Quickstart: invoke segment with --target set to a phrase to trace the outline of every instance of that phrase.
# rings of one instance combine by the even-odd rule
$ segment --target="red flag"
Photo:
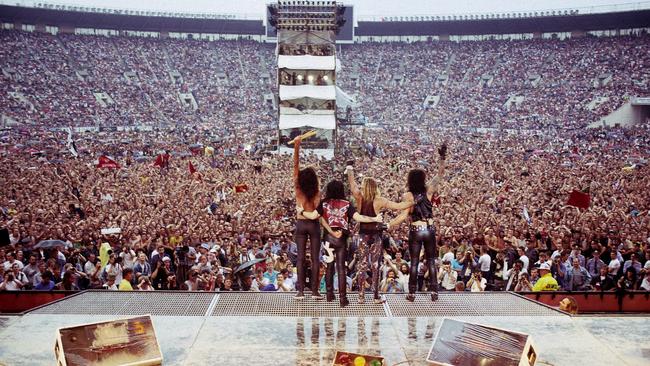
[[[169,154],[159,154],[156,158],[155,163],[154,161],[154,166],[158,166],[161,168],[170,166],[169,165]]]
[[[247,184],[237,184],[239,185],[235,185],[235,192],[238,193],[248,192],[248,188]]]
[[[118,169],[120,168],[120,165],[116,162],[110,158],[106,156],[100,156],[98,161],[97,168]]]
[[[194,174],[196,171],[197,173],[197,171],[191,162],[191,160],[188,164],[190,175]]]
[[[582,192],[578,190],[573,190],[573,192],[571,193],[567,202],[567,205],[574,206],[582,209],[586,209],[589,208],[590,204],[590,195],[587,193]]]

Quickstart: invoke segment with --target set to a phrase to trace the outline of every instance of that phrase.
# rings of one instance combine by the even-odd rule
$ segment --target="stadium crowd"
[[[270,47],[252,42],[207,42],[116,37],[56,36],[0,31],[0,63],[3,67],[0,100],[3,115],[32,124],[3,131],[0,136],[1,226],[9,230],[10,245],[0,249],[0,289],[136,289],[295,291],[297,247],[293,240],[295,210],[290,157],[267,153],[275,128],[273,108],[264,102],[261,94],[273,92],[273,53]],[[624,129],[579,129],[620,105],[626,95],[647,95],[642,67],[649,65],[647,36],[600,39],[507,41],[471,43],[365,44],[346,47],[339,51],[345,69],[337,81],[356,93],[362,113],[379,127],[341,129],[338,155],[332,162],[306,155],[305,162],[315,166],[323,186],[331,179],[346,180],[343,172],[350,159],[358,175],[377,178],[383,197],[401,201],[408,170],[417,166],[432,172],[436,169],[435,149],[445,140],[451,148],[439,203],[435,206],[439,273],[428,273],[423,262],[417,278],[421,290],[429,276],[436,276],[443,290],[468,291],[502,290],[530,291],[547,270],[563,290],[650,290],[650,188],[646,178],[650,136],[647,124]],[[409,274],[406,225],[384,233],[385,255],[381,264],[381,289],[385,292],[405,292]],[[152,125],[152,130],[72,133],[79,157],[73,157],[66,146],[69,133],[49,127]],[[348,287],[356,291],[358,237],[352,236],[348,253]],[[589,197],[588,208],[580,209],[566,203],[574,189]],[[192,93],[198,104],[197,110],[178,101],[178,93]],[[115,102],[101,108],[92,92],[106,92]],[[503,105],[510,95],[524,95],[524,103],[509,109]],[[97,168],[97,159],[109,156],[120,168]],[[438,106],[425,108],[422,100],[428,95],[441,95]],[[610,99],[592,111],[585,106],[598,95]],[[593,87],[593,79],[611,73],[607,86]],[[33,248],[44,240],[61,240],[44,249]],[[540,75],[540,86],[533,86],[528,75]],[[480,82],[484,74],[493,76],[490,86]],[[169,152],[169,164],[153,164]],[[470,127],[498,127],[482,133]],[[324,279],[309,279],[309,283],[324,286]],[[362,76],[357,85],[352,81],[355,71]]]

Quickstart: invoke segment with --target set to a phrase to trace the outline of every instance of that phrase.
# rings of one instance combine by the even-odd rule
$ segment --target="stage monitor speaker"
[[[385,366],[384,358],[380,356],[376,356],[353,353],[349,352],[337,351],[333,362],[333,366]]]
[[[443,366],[534,366],[537,359],[536,349],[529,335],[512,331],[454,320],[444,319],[428,354],[427,361],[434,365]]]
[[[4,228],[0,229],[0,247],[5,246],[7,246],[11,244],[9,231],[7,228]]]
[[[58,366],[105,365],[140,366],[161,365],[163,360],[150,315],[86,324],[58,329],[56,343],[54,349]]]

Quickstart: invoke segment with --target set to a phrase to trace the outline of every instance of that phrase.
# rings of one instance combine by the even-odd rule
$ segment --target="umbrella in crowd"
[[[61,240],[43,240],[34,246],[35,249],[49,249],[57,247],[65,247],[69,246],[69,244]]]
[[[256,258],[252,260],[251,260],[240,265],[233,273],[236,273],[249,268],[257,264],[265,261],[267,259],[265,258]]]

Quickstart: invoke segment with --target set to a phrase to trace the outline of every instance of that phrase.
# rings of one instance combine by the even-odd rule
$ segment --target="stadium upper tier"
[[[376,123],[417,123],[480,126],[576,128],[585,126],[621,106],[628,96],[650,96],[650,36],[597,37],[560,40],[490,41],[474,42],[366,43],[343,46],[338,54],[343,68],[336,82],[359,102],[358,111]],[[249,41],[215,41],[90,36],[2,31],[0,35],[0,114],[15,120],[49,126],[118,126],[138,124],[219,122],[226,120],[240,120],[244,123],[277,123],[273,103],[266,102],[264,97],[277,92],[274,45]]]

